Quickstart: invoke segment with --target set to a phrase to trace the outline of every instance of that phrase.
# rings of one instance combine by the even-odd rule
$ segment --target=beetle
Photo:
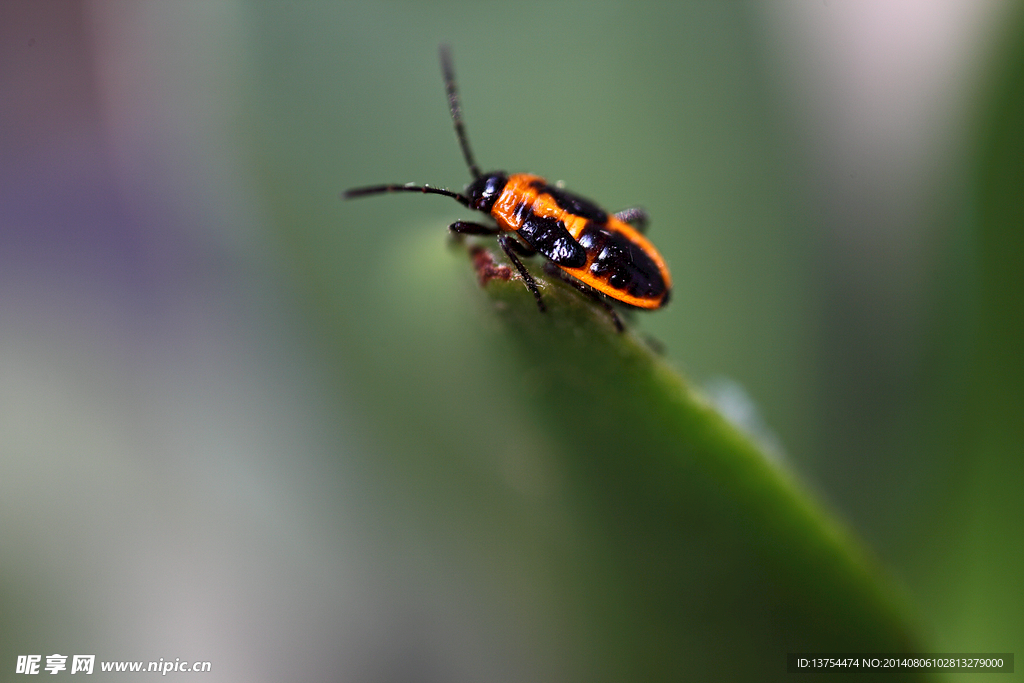
[[[641,208],[630,208],[614,213],[607,212],[591,201],[529,173],[481,172],[472,153],[463,121],[450,49],[442,44],[439,53],[451,115],[459,144],[473,180],[462,193],[430,185],[398,184],[374,185],[347,190],[342,196],[347,199],[396,192],[416,192],[451,197],[466,207],[489,215],[496,225],[457,220],[448,227],[456,235],[493,235],[532,293],[541,312],[546,308],[536,281],[519,258],[540,254],[551,264],[545,271],[561,277],[604,306],[619,331],[624,330],[621,321],[609,302],[632,308],[654,310],[662,307],[670,300],[671,278],[664,259],[644,234],[648,220],[648,214]]]

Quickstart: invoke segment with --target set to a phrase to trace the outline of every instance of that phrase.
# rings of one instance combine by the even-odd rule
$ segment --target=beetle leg
[[[509,245],[516,253],[522,256],[527,257],[534,256],[538,251],[528,244],[523,243],[516,239],[508,238]]]
[[[613,215],[618,219],[634,227],[638,232],[642,233],[646,232],[649,217],[646,211],[639,207],[630,207],[617,212]]]
[[[567,274],[555,264],[548,262],[544,266],[544,271],[550,275],[559,277],[566,282],[573,286],[589,298],[596,302],[604,308],[613,322],[617,332],[621,333],[624,332],[624,325],[618,313],[607,300],[592,288]]]
[[[536,282],[516,255],[516,252],[525,256],[529,256],[535,253],[533,249],[525,246],[516,240],[507,235],[499,235],[498,240],[499,244],[512,263],[517,269],[525,284],[535,298],[540,312],[545,312],[546,308],[538,288]]]
[[[480,235],[493,235],[499,232],[498,228],[477,223],[464,221],[457,221],[449,225],[449,230],[453,233],[459,234]]]

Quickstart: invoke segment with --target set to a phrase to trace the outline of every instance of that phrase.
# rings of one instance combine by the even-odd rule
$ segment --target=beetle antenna
[[[411,184],[397,184],[377,185],[350,189],[342,193],[342,198],[348,199],[378,194],[397,192],[415,192],[440,195],[452,198],[465,206],[469,207],[469,199],[464,195],[445,189],[425,185],[419,186]]]
[[[439,49],[441,65],[444,77],[451,115],[459,143],[470,171],[474,179],[480,178],[482,174],[474,159],[469,143],[462,117],[461,107],[456,86],[455,76],[450,47],[442,44]]]

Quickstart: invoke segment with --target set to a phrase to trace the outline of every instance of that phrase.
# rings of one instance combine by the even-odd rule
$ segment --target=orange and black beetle
[[[453,198],[465,206],[492,216],[496,227],[459,220],[448,227],[457,234],[496,235],[500,245],[534,296],[542,313],[546,308],[536,283],[517,255],[528,256],[539,253],[558,268],[554,271],[605,306],[620,332],[623,326],[608,301],[640,309],[657,309],[669,302],[671,278],[663,258],[642,233],[646,227],[647,215],[642,209],[632,208],[609,214],[592,202],[548,183],[540,177],[524,173],[510,174],[500,171],[482,174],[472,155],[463,123],[450,53],[446,46],[441,46],[440,55],[453,122],[467,164],[474,179],[462,193],[425,185],[378,185],[348,190],[342,196],[349,198],[392,192],[415,192],[437,194]]]

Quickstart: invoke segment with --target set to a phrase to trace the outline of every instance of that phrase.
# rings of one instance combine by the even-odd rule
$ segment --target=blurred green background
[[[95,653],[98,660],[209,659],[217,680],[592,680],[603,654],[560,606],[556,540],[584,535],[562,467],[568,455],[523,402],[530,379],[493,341],[500,333],[463,257],[447,247],[445,226],[467,212],[441,197],[398,196],[341,203],[339,190],[379,182],[418,182],[460,189],[469,178],[452,132],[436,57],[439,43],[452,44],[469,134],[481,167],[541,173],[613,210],[640,204],[653,216],[649,234],[671,266],[676,290],[666,311],[636,316],[636,327],[665,343],[667,360],[734,409],[751,409],[784,460],[871,549],[931,652],[1015,652],[1024,639],[1022,312],[1024,285],[1024,26],[1019,4],[970,0],[870,2],[466,3],[7,2],[0,6],[0,586],[0,666],[10,673],[18,654]]]

